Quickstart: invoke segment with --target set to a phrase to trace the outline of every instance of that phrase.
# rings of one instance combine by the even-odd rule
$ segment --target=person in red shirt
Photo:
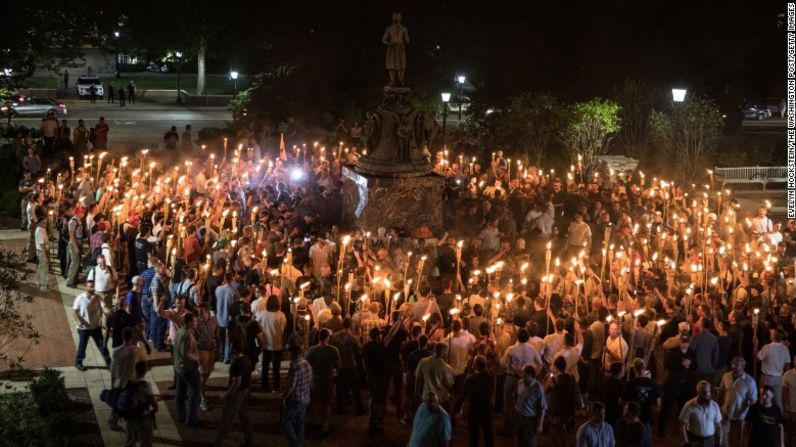
[[[187,235],[183,241],[183,257],[186,263],[190,263],[200,261],[202,256],[202,247],[199,243],[196,233],[196,229],[194,225],[189,225],[187,228]]]

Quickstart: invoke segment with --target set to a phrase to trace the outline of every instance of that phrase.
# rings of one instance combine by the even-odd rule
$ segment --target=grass
[[[177,89],[177,75],[173,73],[157,74],[122,73],[121,80],[114,77],[102,77],[104,86],[112,83],[118,88],[120,80],[126,87],[128,80],[133,80],[138,89]],[[213,95],[234,94],[234,85],[226,74],[207,74],[206,79],[207,94]],[[62,89],[62,78],[54,76],[35,76],[25,80],[23,85],[30,88],[49,88]],[[195,93],[197,75],[193,73],[181,74],[181,88],[189,93]],[[241,74],[237,83],[239,91],[245,88],[249,82],[246,76]],[[73,83],[75,79],[70,79]]]

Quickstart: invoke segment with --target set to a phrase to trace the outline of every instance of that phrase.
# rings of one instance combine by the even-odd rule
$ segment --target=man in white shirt
[[[603,360],[605,370],[610,370],[610,365],[615,362],[619,362],[624,364],[626,358],[628,354],[628,344],[621,335],[617,322],[613,321],[609,327],[609,335],[605,342],[605,346]]]
[[[504,430],[508,432],[512,432],[513,424],[513,412],[514,406],[509,404],[517,401],[517,395],[518,383],[522,375],[522,370],[525,365],[532,364],[536,370],[540,370],[542,364],[542,360],[539,353],[532,346],[528,344],[529,338],[528,332],[523,328],[518,331],[517,338],[517,342],[506,350],[501,361],[501,365],[506,369],[506,376],[503,389],[505,406],[503,412],[504,426]]]
[[[465,374],[468,364],[468,357],[472,343],[472,336],[468,333],[462,330],[462,321],[457,319],[452,322],[452,333],[447,336],[443,341],[448,347],[448,362],[452,367],[454,378],[454,389],[459,391],[464,382]]]
[[[690,443],[695,446],[703,446],[714,445],[715,437],[721,434],[721,423],[722,419],[719,405],[711,399],[711,385],[706,381],[703,380],[697,383],[697,397],[690,400],[684,405],[680,413],[679,418],[681,425],[681,431],[684,443]]]
[[[751,229],[754,239],[759,241],[764,238],[773,231],[773,224],[770,218],[767,217],[767,207],[760,207],[757,216],[751,220]]]
[[[110,246],[111,234],[108,230],[102,234],[101,254],[105,257],[105,262],[108,266],[115,274],[116,270],[113,260],[112,250]]]
[[[784,237],[781,231],[781,222],[777,222],[773,224],[773,230],[768,236],[772,250],[781,242],[783,241]]]
[[[117,280],[116,273],[108,266],[104,255],[100,254],[97,257],[97,265],[88,271],[87,279],[94,282],[95,293],[101,297],[103,312],[107,315],[111,314],[114,307],[113,298]]]
[[[555,353],[553,360],[559,357],[563,357],[566,363],[566,373],[571,374],[575,377],[576,382],[580,382],[580,378],[578,369],[578,365],[582,349],[582,344],[575,345],[575,339],[573,335],[574,334],[566,333],[564,337],[564,346],[556,355]]]
[[[722,437],[720,445],[726,446],[730,445],[728,440],[733,439],[737,440],[741,439],[743,422],[746,417],[749,407],[758,400],[758,389],[755,380],[745,372],[746,360],[739,355],[730,361],[731,370],[723,375],[717,393],[722,415]]]
[[[781,343],[782,335],[775,329],[770,330],[771,338],[771,343],[764,345],[757,354],[757,358],[761,361],[761,370],[760,385],[770,385],[774,391],[775,404],[782,409],[782,386],[783,376],[785,369],[790,363],[790,353],[788,348]]]
[[[789,439],[793,440],[796,435],[796,407],[796,367],[795,367],[788,370],[783,376],[783,415],[785,419],[785,427],[786,427]],[[796,365],[796,357],[794,357],[794,365]],[[789,445],[794,445],[792,441]]]
[[[333,255],[335,246],[325,239],[319,237],[315,243],[309,248],[309,257],[311,262],[313,275],[319,279],[322,275],[322,267],[325,265],[333,266]]]
[[[143,348],[137,346],[135,340],[135,330],[131,327],[125,327],[122,332],[124,344],[113,349],[111,357],[111,376],[113,388],[124,388],[128,383],[136,379],[135,368],[136,363],[146,361],[146,355]],[[109,420],[109,425],[113,431],[118,425],[118,414],[112,410]]]
[[[545,336],[543,340],[545,344],[543,358],[546,365],[551,365],[556,355],[564,346],[565,342],[564,338],[567,331],[565,330],[566,322],[562,319],[557,319],[555,323],[555,333]]]
[[[102,312],[101,298],[94,293],[94,283],[90,280],[86,280],[85,291],[77,296],[73,304],[74,317],[77,321],[77,325],[79,340],[78,347],[75,359],[75,367],[81,371],[85,370],[83,363],[85,356],[89,338],[93,339],[104,359],[106,366],[110,365],[111,361],[108,351],[103,341],[101,324]]]
[[[583,215],[577,214],[569,225],[567,239],[569,254],[573,256],[577,254],[586,247],[591,247],[591,242],[592,234],[590,226],[584,222]],[[586,248],[587,252],[590,249]]]
[[[37,284],[39,289],[43,291],[48,290],[49,276],[49,241],[46,227],[47,219],[43,219],[36,223],[35,238],[35,243],[37,262]]]

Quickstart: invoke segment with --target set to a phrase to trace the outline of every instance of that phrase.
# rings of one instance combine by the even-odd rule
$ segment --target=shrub
[[[42,435],[44,428],[43,422],[37,415],[37,409],[35,403],[29,394],[20,392],[0,395],[0,447],[34,447],[46,445]]]
[[[64,379],[60,372],[46,367],[41,374],[36,377],[30,382],[29,387],[34,400],[37,404],[40,414],[45,417],[66,411],[69,405],[69,398],[66,391]]]
[[[20,212],[20,192],[16,189],[9,189],[0,195],[0,216],[18,219]]]

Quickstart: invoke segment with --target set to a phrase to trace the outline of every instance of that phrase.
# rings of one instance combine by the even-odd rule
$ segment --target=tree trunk
[[[205,68],[206,50],[206,43],[204,37],[200,38],[199,46],[197,52],[197,86],[196,91],[197,95],[207,95],[206,86],[206,72]]]

